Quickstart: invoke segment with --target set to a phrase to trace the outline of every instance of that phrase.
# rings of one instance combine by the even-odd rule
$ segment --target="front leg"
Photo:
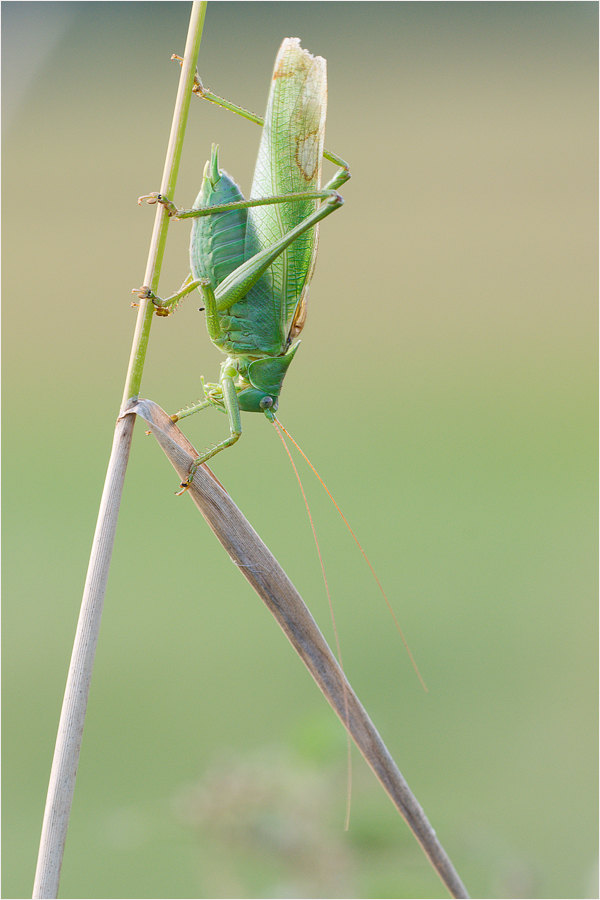
[[[226,372],[221,375],[220,383],[223,402],[229,420],[230,436],[214,445],[192,463],[187,480],[181,483],[181,490],[177,493],[178,497],[189,488],[193,480],[194,475],[198,468],[222,450],[234,444],[240,438],[242,431],[240,409],[233,377]]]
[[[193,279],[191,272],[186,279],[178,292],[165,299],[159,298],[149,287],[145,286],[136,289],[132,289],[132,293],[137,295],[140,300],[149,299],[154,305],[158,316],[167,316],[174,313],[179,304],[188,294],[201,285],[201,279]]]

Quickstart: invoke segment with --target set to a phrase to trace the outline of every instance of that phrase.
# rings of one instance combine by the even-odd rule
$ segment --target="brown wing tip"
[[[273,79],[286,76],[303,68],[307,69],[313,66],[326,70],[326,61],[323,57],[317,56],[313,56],[308,50],[301,48],[299,38],[292,37],[284,39],[280,47],[276,58]]]

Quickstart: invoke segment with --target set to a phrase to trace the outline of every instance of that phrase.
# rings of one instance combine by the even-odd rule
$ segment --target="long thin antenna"
[[[329,606],[340,668],[344,671],[340,644],[332,601],[320,547],[315,528],[309,504],[304,490],[303,485],[293,458],[281,431],[281,429],[290,436],[277,419],[274,416],[271,420],[282,442],[292,466],[302,494],[310,523],[320,563]],[[349,826],[351,803],[352,773],[352,765],[350,735],[347,729],[347,770],[348,774],[346,816],[344,830],[348,830]],[[349,716],[348,700],[345,685],[343,685],[344,702],[346,716]]]
[[[316,469],[299,445],[279,420],[274,417],[274,421],[291,441],[310,467],[338,512],[364,558],[383,597],[408,654],[414,669],[425,691],[429,692],[415,661],[407,641],[400,626],[391,604],[367,555],[335,499]],[[287,451],[291,458],[286,446]]]

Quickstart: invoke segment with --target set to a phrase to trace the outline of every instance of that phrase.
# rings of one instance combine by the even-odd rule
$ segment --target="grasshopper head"
[[[278,397],[267,394],[265,392],[255,388],[250,387],[241,391],[237,396],[240,409],[241,411],[256,412],[276,411],[278,407]]]
[[[298,341],[285,355],[277,357],[265,357],[248,362],[244,377],[250,386],[238,392],[237,398],[241,410],[246,411],[267,413],[276,411],[278,407],[278,400],[281,390],[283,379],[300,343]]]

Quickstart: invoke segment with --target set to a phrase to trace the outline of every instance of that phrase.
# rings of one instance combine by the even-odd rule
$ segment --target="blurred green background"
[[[347,674],[474,897],[597,897],[596,536],[596,185],[597,3],[250,3],[209,3],[200,60],[202,79],[213,91],[262,113],[277,47],[289,35],[329,61],[328,146],[351,163],[344,208],[324,223],[303,343],[284,386],[280,417],[308,453],[353,525],[394,604],[430,692],[423,694],[376,587],[343,526],[309,473],[304,476],[324,554]],[[129,290],[142,282],[154,212],[137,206],[137,196],[159,187],[179,71],[169,56],[184,49],[189,3],[4,3],[3,9],[4,147],[4,897],[30,897],[48,775],[89,550],[135,323]],[[177,478],[155,444],[136,427],[95,669],[61,884],[61,897],[444,897],[445,893],[409,832],[358,755],[354,764],[354,806],[349,833],[344,833],[345,753],[344,732],[283,636],[187,500],[173,497]],[[330,640],[332,631],[319,566],[299,491],[280,443],[262,417],[245,416],[242,442],[213,462],[215,472],[290,574]],[[142,392],[171,412],[200,395],[200,374],[214,380],[222,357],[208,341],[197,297],[169,320],[155,320]],[[175,200],[191,206],[212,141],[221,144],[221,163],[249,191],[259,131],[240,118],[195,100]],[[186,273],[189,226],[172,226],[161,285],[164,294],[178,287]],[[208,412],[184,424],[190,439],[200,448],[225,433],[225,419]]]

